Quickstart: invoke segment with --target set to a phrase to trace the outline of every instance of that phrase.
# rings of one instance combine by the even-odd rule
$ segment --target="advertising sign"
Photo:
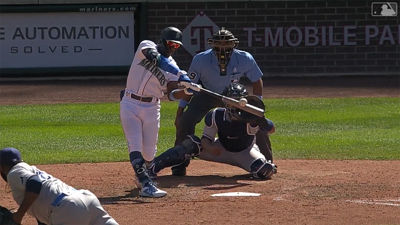
[[[135,21],[134,16],[135,7],[111,7],[107,6],[99,7],[81,7],[77,7],[69,12],[24,12],[0,13],[0,68],[36,68],[79,67],[129,66],[132,60],[135,51],[134,28]]]

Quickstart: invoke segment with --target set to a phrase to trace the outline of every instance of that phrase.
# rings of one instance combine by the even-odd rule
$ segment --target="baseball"
[[[239,101],[239,105],[243,107],[246,106],[247,102],[247,99],[243,98],[242,97]]]

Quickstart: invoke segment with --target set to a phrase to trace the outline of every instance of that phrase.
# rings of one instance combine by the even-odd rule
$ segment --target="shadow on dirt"
[[[202,187],[207,190],[224,190],[239,187],[250,185],[246,183],[242,183],[239,181],[255,181],[250,174],[243,174],[241,175],[237,175],[226,177],[227,176],[215,175],[191,176],[187,175],[183,177],[179,177],[170,175],[160,176],[157,178],[157,182],[160,188],[175,188],[184,186],[189,187]]]
[[[228,176],[214,175],[192,176],[188,176],[180,177],[169,175],[159,176],[156,181],[158,187],[168,192],[167,188],[183,188],[200,187],[205,190],[218,191],[222,191],[240,187],[250,186],[259,180],[253,178],[250,174],[243,174],[226,177]],[[118,196],[102,197],[98,198],[103,205],[120,204],[136,204],[157,203],[156,198],[143,198],[139,196],[139,188],[133,188],[135,189],[125,191],[125,195]],[[267,180],[260,180],[260,182],[264,182]]]

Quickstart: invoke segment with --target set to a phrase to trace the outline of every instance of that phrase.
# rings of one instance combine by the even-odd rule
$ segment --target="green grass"
[[[268,108],[267,117],[275,122],[277,129],[275,134],[271,135],[275,159],[360,159],[383,160],[400,160],[400,98],[335,98],[333,99],[270,99],[264,100]],[[123,161],[127,161],[128,157],[126,143],[119,120],[119,103],[103,103],[101,104],[76,104],[5,106],[0,106],[0,148],[11,146],[21,150],[26,161],[36,164]],[[171,147],[175,138],[175,131],[174,122],[177,102],[163,102],[161,113],[161,126],[158,145],[159,153]],[[203,125],[201,122],[196,129],[196,134],[200,135]]]

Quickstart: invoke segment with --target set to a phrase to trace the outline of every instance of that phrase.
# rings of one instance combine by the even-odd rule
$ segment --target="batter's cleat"
[[[175,176],[185,176],[186,174],[186,167],[184,166],[175,166],[177,167],[173,167],[171,168],[172,172],[172,175]]]
[[[139,195],[142,197],[146,197],[155,198],[164,197],[168,193],[164,191],[157,188],[155,184],[152,182],[147,182],[143,187],[140,192]]]

